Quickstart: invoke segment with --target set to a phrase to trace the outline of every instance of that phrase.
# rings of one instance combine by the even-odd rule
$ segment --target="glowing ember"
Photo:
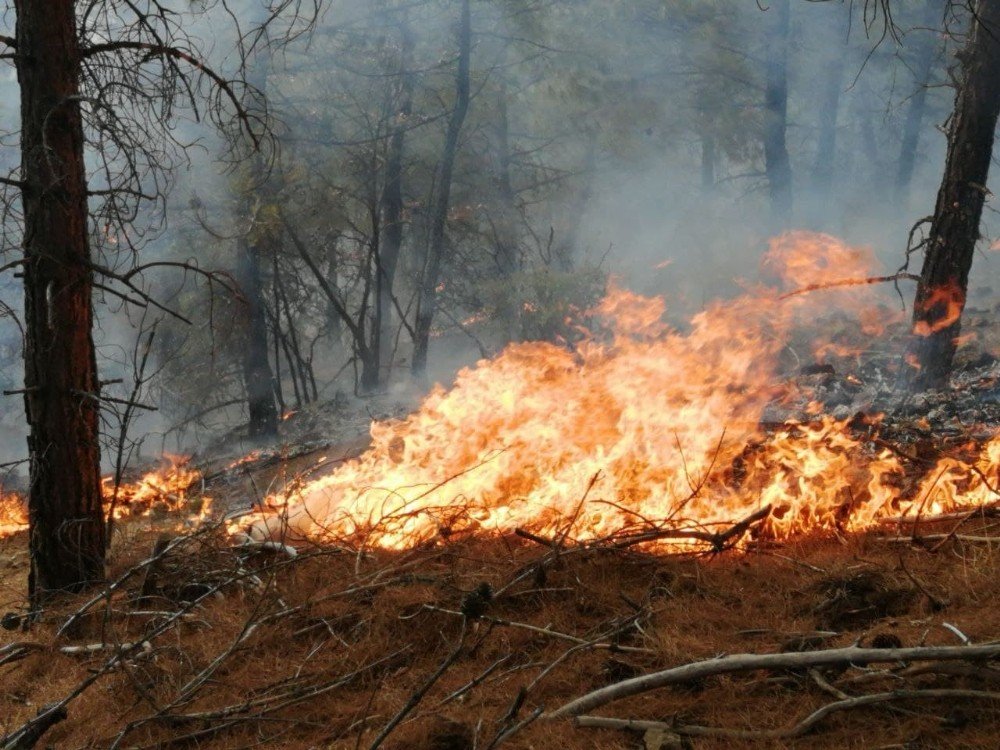
[[[229,463],[226,468],[229,470],[255,462],[262,458],[265,453],[260,449],[254,449],[249,453]],[[286,420],[296,413],[295,411],[291,411],[286,413],[282,416],[282,420]]]

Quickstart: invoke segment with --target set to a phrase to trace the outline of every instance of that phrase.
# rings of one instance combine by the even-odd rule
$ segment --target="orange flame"
[[[28,528],[28,514],[26,504],[23,497],[19,494],[10,492],[4,492],[0,487],[0,539],[24,530]]]
[[[794,395],[775,385],[778,356],[797,326],[816,328],[832,301],[873,294],[870,287],[833,289],[782,298],[782,292],[832,278],[869,276],[871,255],[828,236],[798,232],[776,238],[765,257],[765,267],[782,281],[783,289],[763,289],[709,307],[691,319],[683,332],[666,325],[664,301],[613,288],[590,315],[607,326],[569,350],[541,342],[512,344],[496,358],[460,372],[452,390],[434,389],[417,412],[402,421],[373,423],[371,450],[332,473],[268,499],[269,508],[254,519],[248,533],[257,538],[342,539],[400,549],[457,533],[523,529],[587,541],[622,532],[662,527],[709,528],[730,524],[769,504],[773,509],[765,531],[778,538],[816,529],[862,529],[880,518],[982,502],[989,495],[959,464],[948,464],[932,489],[904,498],[898,488],[902,468],[893,453],[877,450],[847,422],[824,418],[809,424],[790,423],[770,435],[758,427],[767,405]],[[836,312],[840,317],[860,307],[854,303]]]
[[[201,478],[201,472],[188,465],[189,457],[166,454],[167,466],[146,473],[137,482],[121,484],[115,493],[114,478],[110,476],[102,478],[102,486],[105,504],[113,512],[116,519],[141,516],[149,516],[155,512],[169,513],[193,510],[195,518],[205,518],[211,513],[211,499],[202,495],[192,496],[189,491]]]
[[[916,322],[913,328],[913,334],[922,337],[927,337],[950,327],[960,319],[965,303],[965,296],[962,290],[955,284],[950,284],[932,290],[928,296],[920,305],[936,319],[931,322],[922,320]]]

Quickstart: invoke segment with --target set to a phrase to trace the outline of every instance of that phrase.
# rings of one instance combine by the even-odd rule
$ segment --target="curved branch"
[[[124,40],[93,45],[85,48],[81,52],[83,59],[97,55],[125,50],[135,50],[148,52],[147,57],[165,56],[186,62],[212,80],[232,103],[247,134],[251,139],[256,149],[260,146],[259,138],[250,126],[251,116],[243,106],[228,80],[223,77],[205,63],[188,52],[168,45]]]
[[[848,647],[823,651],[768,654],[739,654],[692,663],[622,681],[586,694],[564,705],[547,715],[551,719],[576,716],[596,707],[627,697],[668,685],[691,681],[725,673],[755,671],[761,669],[785,669],[840,665],[860,665],[904,661],[972,660],[1000,657],[1000,644],[977,646],[891,648],[887,649]]]

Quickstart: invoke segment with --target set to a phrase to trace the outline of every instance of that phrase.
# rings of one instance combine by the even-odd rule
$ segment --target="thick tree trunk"
[[[271,437],[277,434],[278,418],[275,403],[275,384],[269,360],[266,314],[263,302],[263,284],[258,249],[245,239],[240,239],[238,249],[237,280],[241,290],[245,306],[244,333],[244,344],[242,362],[244,384],[246,392],[249,416],[248,435],[253,439]]]
[[[788,90],[787,81],[787,65],[790,12],[789,0],[776,0],[769,6],[774,16],[770,21],[772,25],[768,37],[769,41],[766,68],[763,145],[773,224],[775,229],[786,228],[791,221],[792,201],[792,176],[789,156],[786,143]]]
[[[29,504],[31,569],[29,585],[31,598],[36,605],[52,592],[77,590],[104,577],[105,531],[101,494],[98,409],[100,394],[92,332],[93,314],[84,145],[79,96],[81,67],[73,0],[16,1],[17,70],[21,96],[21,133],[24,227],[25,341],[25,401],[29,427],[30,485]]]
[[[936,35],[930,31],[922,31],[923,35],[916,51],[913,67],[917,88],[909,100],[903,131],[894,193],[897,205],[904,206],[909,198],[909,190],[915,166],[917,149],[926,109],[927,90],[930,83],[933,66],[939,46]],[[925,25],[932,29],[936,23],[940,22],[942,13],[941,3],[937,0],[928,0],[926,8]]]
[[[281,388],[272,371],[268,357],[267,316],[264,298],[264,286],[261,262],[266,256],[277,257],[270,232],[264,227],[254,238],[244,238],[239,241],[237,263],[237,279],[246,305],[242,359],[242,368],[249,416],[248,436],[253,439],[263,439],[275,437],[278,431],[277,391]],[[263,203],[273,196],[273,186],[267,184],[266,168],[259,154],[255,154],[251,164],[250,173],[252,184],[261,191]],[[262,95],[266,94],[268,60],[259,55],[254,61],[251,81]],[[245,211],[248,215],[256,211],[254,195],[245,195],[243,199]],[[276,300],[275,307],[280,319],[280,309]],[[275,366],[281,368],[276,356]]]
[[[906,379],[914,390],[946,385],[950,374],[966,298],[968,279],[980,225],[1000,103],[1000,0],[980,0],[974,14],[968,44],[959,56],[963,66],[963,74],[949,128],[947,160],[931,226],[914,304],[912,336],[907,357]]]
[[[412,370],[415,375],[422,376],[426,369],[430,330],[435,312],[441,266],[444,254],[445,234],[454,166],[457,154],[459,137],[469,107],[470,91],[471,25],[470,0],[462,0],[461,19],[458,36],[459,46],[458,68],[456,78],[456,101],[448,124],[442,158],[437,198],[433,209],[431,230],[421,282],[415,322]]]
[[[383,385],[387,384],[391,374],[390,361],[392,354],[394,281],[403,243],[405,226],[404,213],[403,174],[407,131],[411,126],[410,117],[412,113],[413,78],[410,68],[414,43],[412,35],[404,20],[401,29],[401,49],[399,67],[399,95],[392,134],[389,140],[385,171],[385,183],[381,203],[384,224],[383,239],[377,259],[376,298],[376,316],[375,329],[378,333],[379,380]]]

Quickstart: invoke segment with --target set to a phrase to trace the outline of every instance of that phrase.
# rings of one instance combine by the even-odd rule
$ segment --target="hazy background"
[[[447,379],[457,366],[498,350],[509,335],[495,323],[504,297],[513,295],[526,312],[520,335],[556,337],[566,309],[586,306],[610,274],[642,293],[666,295],[671,312],[681,318],[754,274],[768,237],[785,229],[813,229],[873,248],[889,273],[902,263],[908,228],[932,211],[944,156],[943,125],[954,99],[948,72],[965,30],[962,16],[942,17],[933,2],[896,3],[895,28],[887,31],[879,17],[868,29],[856,5],[792,0],[787,52],[787,140],[793,178],[793,213],[786,226],[777,226],[771,215],[763,158],[764,96],[768,66],[775,64],[774,9],[762,11],[754,0],[507,0],[473,4],[472,101],[461,136],[448,225],[448,249],[428,380]],[[412,113],[407,117],[404,183],[407,222],[396,293],[403,308],[412,300],[448,115],[454,100],[457,1],[327,1],[309,35],[251,60],[254,79],[266,92],[278,144],[262,167],[219,163],[235,134],[218,131],[180,102],[168,133],[190,148],[170,153],[166,203],[145,206],[135,223],[146,228],[135,257],[95,221],[95,251],[122,264],[161,259],[190,261],[205,269],[232,272],[238,239],[254,232],[277,232],[264,266],[265,296],[308,357],[319,393],[295,398],[287,367],[280,374],[287,409],[355,394],[350,338],[274,217],[283,211],[350,309],[357,309],[377,218],[370,209],[383,187],[389,132],[398,119],[405,75],[412,86]],[[123,379],[117,393],[131,393],[137,347],[158,319],[142,400],[157,408],[132,425],[132,435],[153,434],[143,452],[195,446],[243,422],[239,302],[194,274],[165,269],[144,275],[143,283],[156,298],[191,320],[190,326],[155,311],[130,308],[114,298],[97,300],[102,379]],[[217,69],[233,76],[238,66],[236,19],[244,32],[265,13],[261,2],[220,4],[176,4],[192,44]],[[10,68],[0,77],[0,168],[13,174],[17,164],[17,82]],[[0,400],[0,463],[25,456],[22,403],[14,396]],[[9,315],[0,316],[0,386],[16,389],[21,381],[20,332]],[[909,183],[899,185],[906,129],[919,91],[925,91]],[[403,328],[388,390],[420,391],[430,382],[413,382],[408,373],[409,340]],[[517,246],[517,283],[497,273],[497,235]],[[991,285],[997,262],[984,250],[974,269],[973,290]],[[9,273],[0,278],[0,300],[20,312],[18,281]],[[16,256],[17,216],[8,213],[6,259]],[[821,143],[833,133],[833,159],[821,166]],[[997,214],[988,209],[983,230],[991,237]]]

